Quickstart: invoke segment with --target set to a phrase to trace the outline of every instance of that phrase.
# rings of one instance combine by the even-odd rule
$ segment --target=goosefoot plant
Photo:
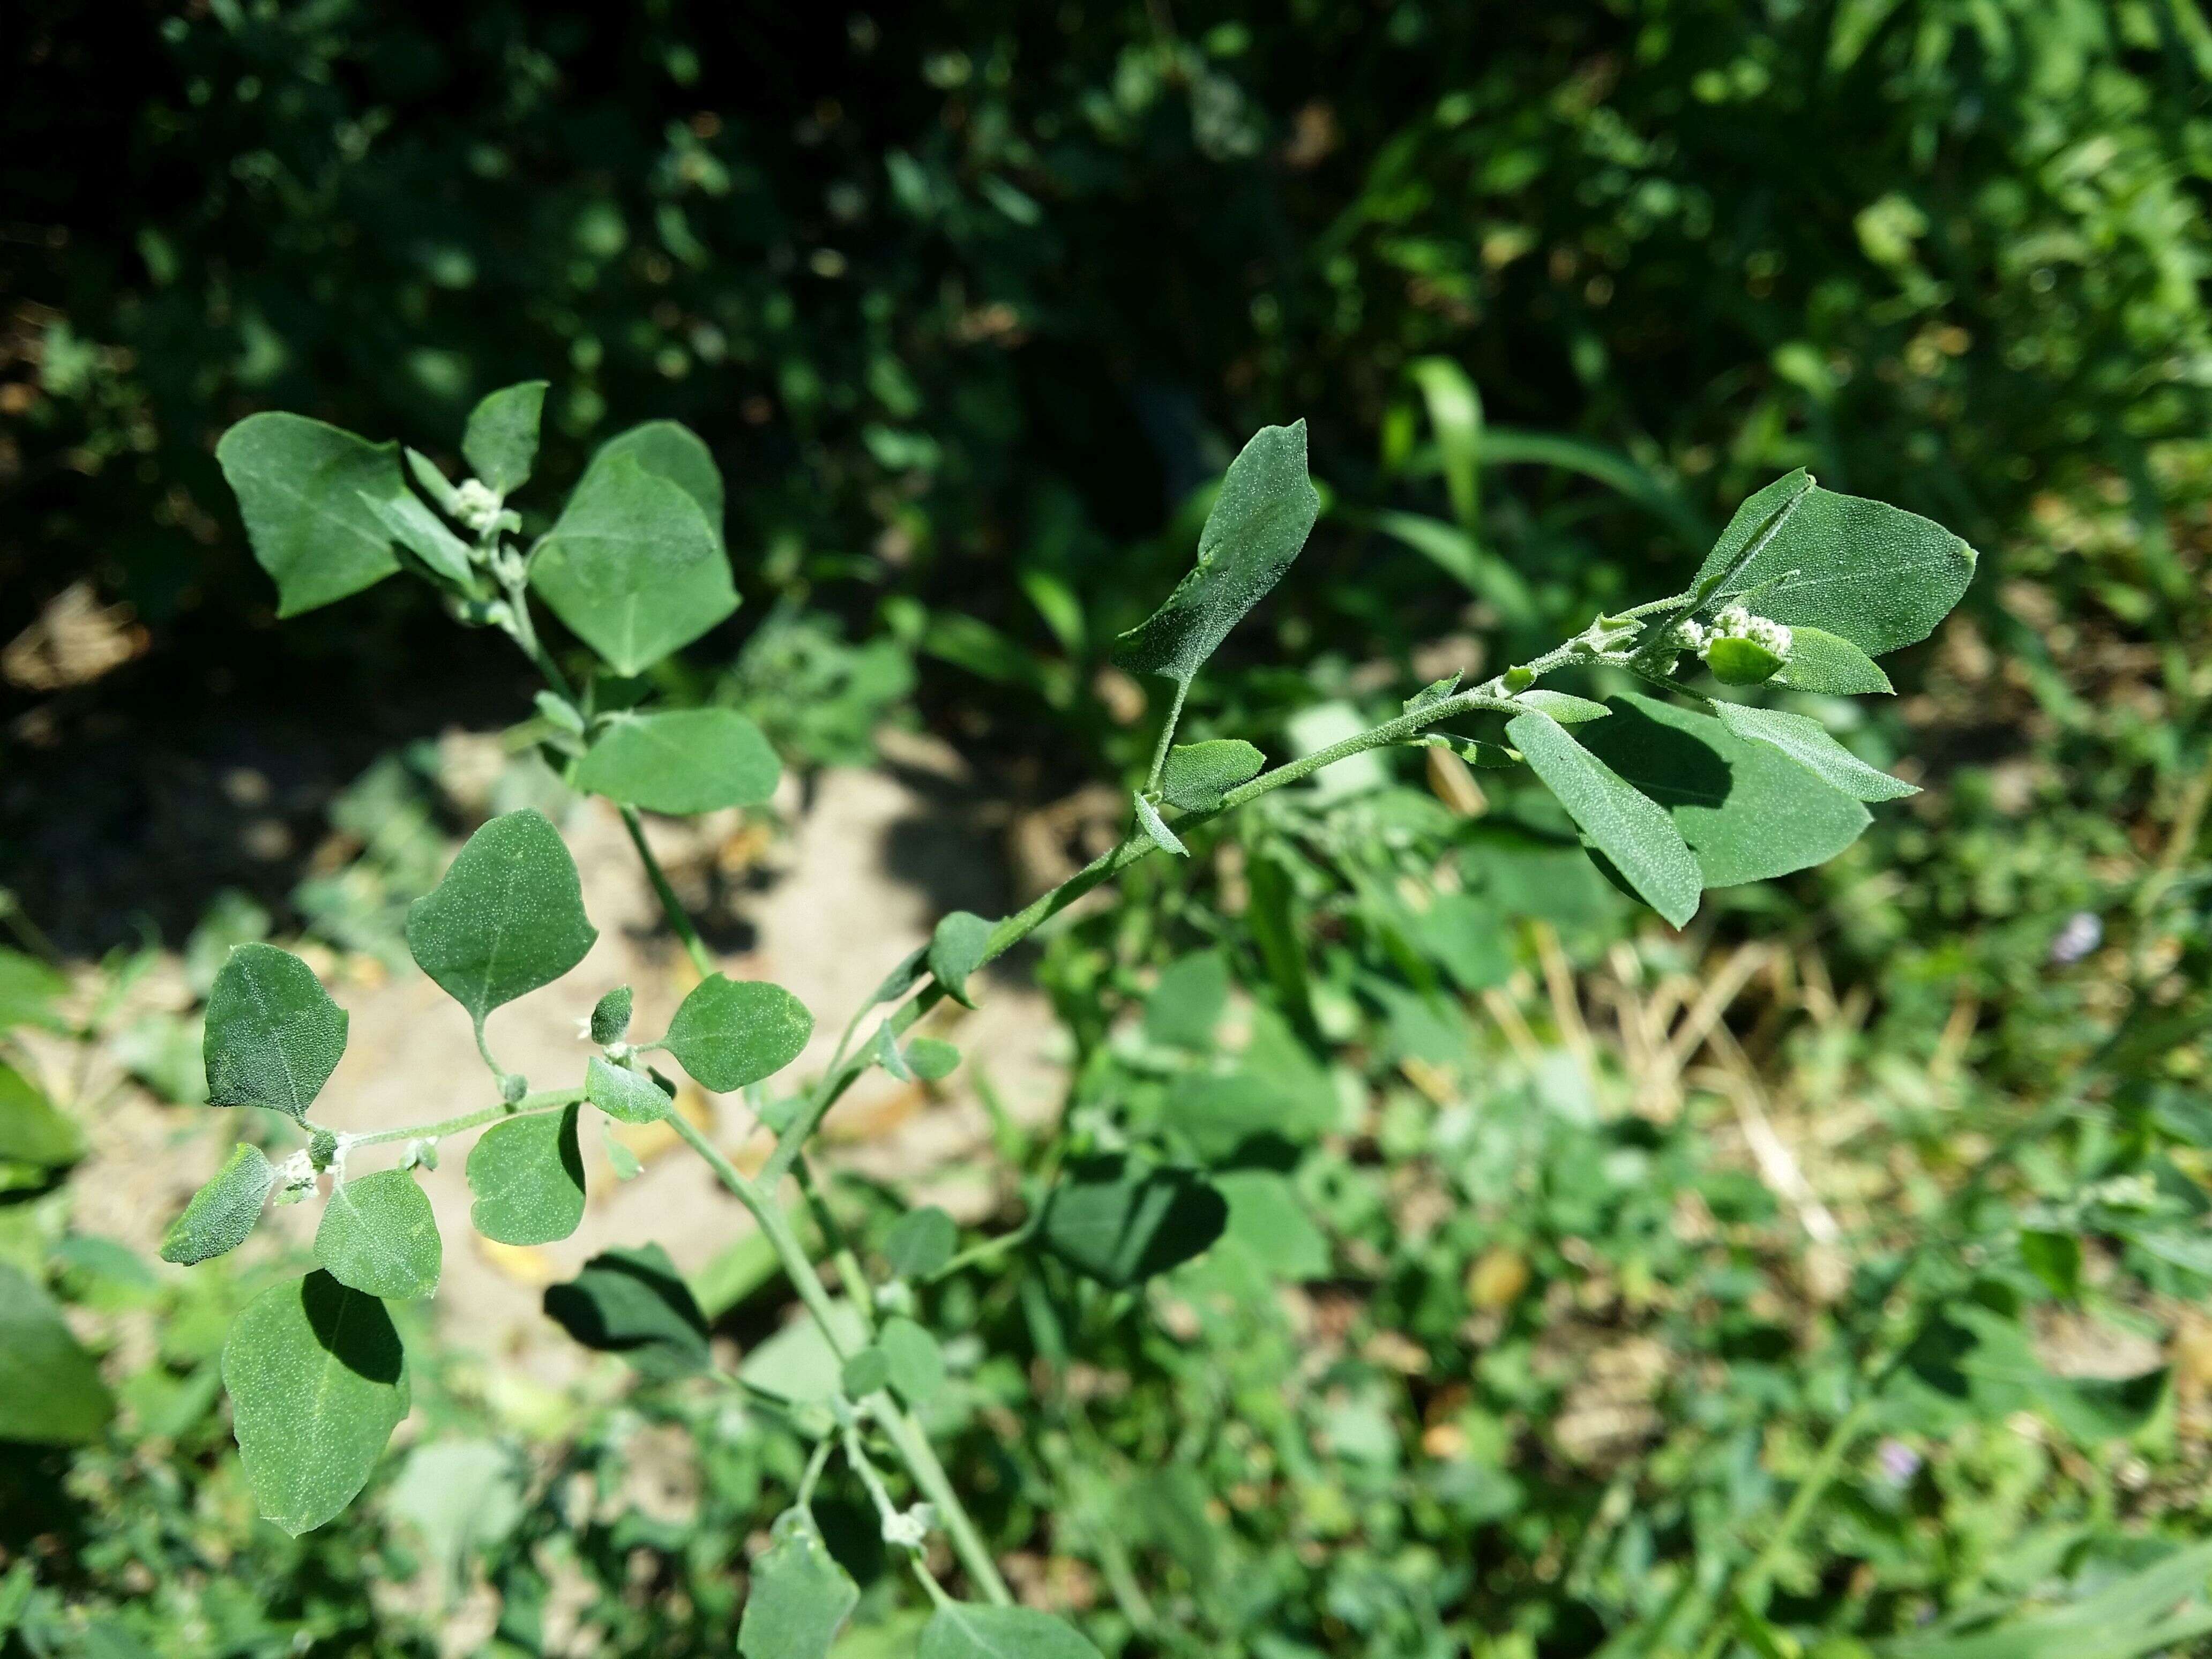
[[[942,999],[971,1001],[978,970],[1086,892],[1154,852],[1179,856],[1200,825],[1352,755],[1392,744],[1447,745],[1480,766],[1525,766],[1552,792],[1610,876],[1679,928],[1708,889],[1796,871],[1836,854],[1869,824],[1866,804],[1911,793],[1800,714],[1696,695],[1686,675],[1844,696],[1891,690],[1875,658],[1924,637],[1962,594],[1975,556],[1940,526],[1883,504],[1826,491],[1800,471],[1745,501],[1687,590],[1594,622],[1555,648],[1471,686],[1449,675],[1407,701],[1400,716],[1272,769],[1247,741],[1174,742],[1193,677],[1296,559],[1319,514],[1303,422],[1260,430],[1222,479],[1190,571],[1152,617],[1119,640],[1120,663],[1172,683],[1172,702],[1123,839],[1088,866],[1009,917],[950,915],[853,1015],[821,1076],[781,1092],[769,1085],[802,1054],[814,1019],[788,991],[720,974],[647,843],[639,811],[684,814],[764,801],[777,782],[777,757],[740,713],[644,703],[636,677],[726,618],[738,603],[722,537],[722,481],[703,442],[675,423],[641,425],[602,446],[550,528],[525,547],[510,498],[532,475],[544,383],[495,392],[472,412],[460,447],[475,476],[456,485],[425,457],[285,412],[253,415],[225,434],[217,454],[286,616],[342,599],[401,570],[434,585],[459,622],[502,632],[541,670],[544,747],[571,786],[615,803],[672,927],[702,976],[660,1034],[635,1036],[628,987],[598,999],[582,1075],[539,1088],[500,1063],[487,1028],[495,1011],[566,975],[594,942],[574,864],[552,823],[532,810],[499,816],[477,830],[406,920],[412,956],[467,1013],[490,1079],[483,1103],[434,1121],[338,1133],[311,1114],[347,1042],[347,1018],[300,958],[259,943],[236,950],[212,988],[204,1030],[210,1103],[272,1112],[304,1141],[279,1164],[243,1143],[175,1221],[162,1254],[191,1264],[237,1247],[269,1200],[328,1195],[313,1243],[319,1267],[264,1293],[236,1317],[223,1357],[239,1449],[264,1515],[295,1534],[330,1520],[361,1490],[410,1401],[408,1362],[386,1303],[431,1295],[441,1274],[441,1236],[416,1176],[451,1139],[480,1130],[465,1164],[476,1229],[502,1244],[536,1245],[569,1236],[585,1211],[581,1115],[669,1124],[750,1212],[840,1368],[827,1400],[794,1400],[722,1376],[815,1443],[804,1480],[752,1572],[738,1645],[748,1659],[820,1659],[858,1595],[816,1528],[808,1502],[828,1458],[846,1456],[936,1607],[920,1648],[927,1659],[1095,1654],[1066,1625],[1013,1605],[990,1551],[913,1413],[942,1384],[944,1361],[908,1288],[956,1266],[957,1229],[939,1210],[910,1212],[890,1237],[890,1280],[872,1286],[817,1196],[807,1149],[825,1114],[867,1069],[939,1078],[958,1055],[913,1028]],[[1022,1231],[976,1249],[1039,1248],[1091,1278],[1125,1287],[1198,1255],[1221,1232],[1225,1206],[1202,1173],[1126,1155],[1076,1161]],[[606,1252],[547,1307],[580,1340],[627,1354],[650,1374],[714,1373],[701,1312],[658,1246]],[[665,1054],[708,1091],[736,1092],[777,1138],[763,1165],[748,1176],[672,1103],[676,1086],[651,1063]],[[836,1300],[778,1198],[788,1178],[811,1203],[845,1295]],[[1595,701],[1540,684],[1557,670],[1620,670],[1652,690]],[[927,1534],[944,1529],[974,1601],[954,1601],[925,1565]],[[597,659],[572,678],[538,631],[541,605]],[[883,1464],[902,1466],[919,1501],[897,1503]],[[1503,732],[1478,739],[1446,727],[1496,716]]]

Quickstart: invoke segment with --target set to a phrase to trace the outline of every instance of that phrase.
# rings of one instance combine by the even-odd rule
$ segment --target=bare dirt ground
[[[848,1016],[950,908],[997,915],[1011,900],[1000,836],[976,819],[972,780],[951,749],[912,737],[890,739],[883,766],[824,770],[779,798],[786,832],[753,858],[752,878],[733,902],[746,948],[718,953],[725,973],[781,983],[816,1012],[817,1031],[805,1055],[776,1081],[788,1087],[821,1072]],[[449,1341],[555,1383],[574,1375],[585,1358],[540,1313],[540,1291],[608,1246],[659,1241],[687,1273],[696,1274],[751,1230],[744,1212],[665,1126],[619,1131],[645,1167],[630,1181],[617,1180],[596,1124],[584,1137],[589,1200],[583,1224],[569,1240],[527,1250],[489,1243],[471,1231],[461,1140],[422,1179],[441,1220],[447,1252],[434,1313]],[[1015,1116],[1033,1121],[1056,1110],[1064,1076],[1045,1000],[1018,975],[996,975],[976,1012],[940,1008],[926,1028],[961,1048],[963,1066],[940,1085],[902,1085],[877,1071],[854,1089],[824,1127],[831,1158],[972,1217],[993,1202],[994,1173],[976,1154],[988,1130],[979,1086]],[[503,1064],[548,1088],[578,1079],[588,1051],[579,1022],[604,990],[629,982],[637,994],[634,1032],[658,1033],[696,975],[669,933],[617,814],[605,801],[583,799],[562,824],[599,938],[581,964],[559,983],[493,1014],[488,1036]],[[389,975],[370,958],[339,963],[330,988],[351,1018],[348,1052],[313,1114],[331,1128],[358,1130],[433,1121],[488,1103],[491,1089],[463,1012],[419,972]],[[71,1181],[77,1227],[118,1238],[152,1258],[165,1225],[218,1164],[243,1126],[231,1112],[164,1103],[133,1086],[111,1098],[91,1160]],[[769,1138],[737,1100],[708,1097],[687,1084],[679,1103],[743,1166],[763,1158]],[[305,1251],[322,1205],[274,1210],[248,1249]],[[656,852],[679,872],[714,856],[696,827],[672,822],[649,825]],[[396,1157],[398,1146],[362,1151],[351,1174]],[[68,1063],[58,1053],[45,1054],[50,1075]]]

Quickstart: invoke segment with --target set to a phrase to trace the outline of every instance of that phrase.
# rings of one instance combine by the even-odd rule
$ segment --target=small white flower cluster
[[[882,1538],[886,1544],[916,1550],[921,1549],[935,1523],[935,1510],[930,1503],[921,1502],[903,1511],[892,1511],[884,1515],[881,1524]]]
[[[1686,619],[1678,626],[1677,635],[1684,647],[1692,650],[1701,659],[1707,658],[1713,645],[1724,639],[1741,639],[1759,646],[1778,657],[1787,659],[1792,642],[1792,631],[1785,625],[1753,614],[1741,605],[1730,605],[1717,613],[1710,628]]]
[[[497,524],[501,510],[501,498],[479,480],[471,478],[459,484],[454,492],[453,515],[463,524],[481,536]]]
[[[308,1152],[303,1149],[294,1153],[278,1165],[276,1170],[277,1200],[281,1205],[301,1202],[316,1190],[318,1174]]]

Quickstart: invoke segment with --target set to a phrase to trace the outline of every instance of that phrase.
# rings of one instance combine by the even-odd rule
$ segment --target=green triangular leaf
[[[1698,909],[1703,886],[1698,864],[1665,810],[1627,782],[1543,712],[1535,709],[1516,717],[1507,726],[1508,736],[1594,847],[1606,855],[1638,895],[1676,927],[1684,927]]]
[[[1144,833],[1157,848],[1179,857],[1188,857],[1188,849],[1161,817],[1156,807],[1140,793],[1133,796],[1137,821]]]
[[[612,1118],[633,1124],[652,1123],[667,1116],[672,1106],[671,1097],[649,1079],[594,1054],[587,1062],[586,1098]]]
[[[497,1243],[532,1246],[570,1237],[583,1218],[586,1187],[578,1136],[580,1109],[573,1104],[557,1113],[540,1112],[502,1121],[487,1130],[471,1150],[465,1166],[466,1179],[474,1198],[471,1219],[478,1232]]]
[[[258,1147],[242,1143],[235,1146],[222,1168],[198,1189],[164,1236],[160,1252],[163,1260],[180,1265],[193,1265],[226,1253],[250,1237],[277,1177],[275,1170]]]
[[[1820,629],[1802,624],[1793,627],[1791,648],[1776,682],[1813,693],[1833,695],[1892,694],[1894,689],[1885,672],[1853,642]]]
[[[398,568],[388,531],[362,496],[397,502],[406,495],[395,444],[375,445],[338,428],[287,412],[264,412],[249,416],[227,430],[216,448],[217,461],[236,496],[256,558],[277,584],[280,617],[289,617],[344,598],[375,583]]]
[[[950,995],[967,1006],[975,1006],[967,991],[968,980],[981,962],[994,925],[974,914],[957,910],[942,918],[933,931],[927,957],[930,971]]]
[[[714,708],[617,717],[605,726],[576,768],[574,786],[627,805],[670,815],[686,815],[763,802],[773,795],[780,775],[779,758],[755,724],[733,709]]]
[[[1185,811],[1210,810],[1219,805],[1224,793],[1256,776],[1265,765],[1265,757],[1255,746],[1238,739],[1217,739],[1171,748],[1162,775],[1161,795],[1165,801]]]
[[[210,990],[202,1050],[211,1105],[264,1107],[302,1120],[345,1051],[349,1022],[304,961],[276,947],[258,943],[234,947]]]
[[[8,1263],[0,1261],[0,1401],[6,1402],[0,1418],[0,1438],[46,1445],[85,1445],[100,1440],[114,1413],[114,1403],[94,1358],[76,1340],[58,1305],[39,1285]]]
[[[533,552],[531,584],[561,621],[621,675],[637,675],[715,626],[737,607],[738,599],[721,541],[696,500],[679,485],[647,470],[628,453],[603,454],[576,487],[558,521]]]
[[[489,1012],[561,977],[580,961],[599,936],[584,912],[577,867],[556,828],[536,810],[522,809],[493,819],[472,835],[434,890],[409,906],[404,929],[409,948],[419,965],[481,1024]]]
[[[751,1564],[749,1591],[739,1628],[737,1648],[743,1659],[826,1659],[831,1643],[859,1601],[858,1587],[829,1552],[810,1515],[803,1509],[793,1509],[779,1517],[771,1529],[771,1547]]]
[[[366,1483],[394,1428],[408,1412],[411,1393],[405,1356],[384,1304],[319,1271],[276,1286],[255,1299],[234,1322],[223,1348],[222,1373],[232,1399],[234,1431],[248,1478],[264,1516],[295,1535],[319,1526],[340,1512]]]
[[[394,1168],[340,1182],[334,1188],[316,1235],[314,1248],[318,1261],[338,1281],[354,1290],[385,1299],[409,1300],[434,1293],[442,1268],[441,1239],[429,1201],[409,1171]]]
[[[694,988],[678,1007],[663,1043],[691,1075],[710,1091],[732,1091],[769,1077],[797,1058],[812,1033],[812,1016],[790,992],[767,981],[733,981],[717,973]]]
[[[1306,426],[1303,419],[1289,426],[1262,428],[1229,467],[1201,532],[1195,566],[1150,619],[1119,637],[1115,659],[1131,672],[1157,674],[1187,684],[1234,627],[1279,580],[1303,547],[1320,512],[1320,498],[1308,477]]]
[[[1875,657],[1924,638],[1956,604],[1973,575],[1977,555],[1962,540],[1935,522],[1881,502],[1821,489],[1801,472],[1769,486],[1744,502],[1699,571],[1697,590],[1704,595],[1701,609],[1715,608],[1741,594],[1759,614],[1794,627],[1807,626],[1835,634]],[[1795,504],[1765,544],[1744,558],[1779,506],[1794,498]]]
[[[1769,744],[1737,737],[1717,718],[1632,693],[1612,699],[1615,717],[1590,728],[1583,741],[1616,775],[1663,806],[1693,854],[1705,887],[1721,887],[1776,877],[1824,862],[1851,844],[1872,820],[1863,805]]]
[[[656,1243],[607,1251],[593,1256],[574,1280],[549,1287],[544,1298],[545,1312],[580,1343],[593,1350],[619,1353],[648,1376],[667,1377],[705,1371],[712,1365],[706,1317],[665,1249]]]
[[[1125,1288],[1168,1270],[1203,1252],[1220,1236],[1226,1221],[1226,1205],[1218,1193],[1194,1170],[1158,1166],[1134,1156],[1116,1154],[1076,1159],[1047,1200],[1039,1232],[1045,1248],[1081,1273],[1115,1288]]]
[[[549,383],[532,380],[492,392],[477,404],[469,417],[461,447],[477,477],[503,497],[521,486],[529,478],[538,446],[542,406]]]
[[[951,1603],[940,1605],[922,1632],[918,1659],[1101,1659],[1097,1649],[1063,1621],[1048,1613],[1025,1607]]]
[[[1783,711],[1723,702],[1715,705],[1718,718],[1736,736],[1770,744],[1855,799],[1865,802],[1899,799],[1919,793],[1916,787],[1874,768],[1849,751],[1820,725],[1808,717]]]

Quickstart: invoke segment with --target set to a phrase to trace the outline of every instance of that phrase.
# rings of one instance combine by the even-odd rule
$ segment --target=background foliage
[[[254,935],[236,910],[205,915],[217,886],[241,885],[283,931],[392,951],[443,858],[445,804],[405,744],[459,703],[486,723],[520,718],[505,665],[459,672],[411,588],[274,628],[212,457],[215,436],[255,409],[283,407],[374,433],[448,433],[481,393],[542,374],[554,381],[543,471],[565,483],[592,444],[630,422],[684,419],[721,458],[745,606],[690,654],[685,695],[740,702],[799,762],[864,758],[875,717],[911,694],[1026,801],[1142,769],[1142,727],[1097,671],[1189,552],[1185,509],[1238,434],[1298,413],[1310,422],[1322,526],[1297,572],[1199,686],[1192,734],[1281,745],[1273,721],[1319,688],[1366,713],[1430,678],[1435,643],[1493,663],[1596,607],[1662,590],[1749,489],[1796,466],[1939,518],[1984,550],[1967,602],[1935,644],[1893,663],[1903,696],[1854,740],[1871,759],[1911,750],[1931,789],[1829,870],[1744,900],[1687,945],[1637,940],[1553,823],[1503,796],[1492,815],[1455,817],[1409,773],[1282,805],[1235,830],[1236,857],[1144,868],[1132,903],[1060,938],[1042,965],[1078,1049],[1070,1121],[1096,1146],[1177,1143],[1194,1066],[1161,970],[1235,984],[1273,1021],[1237,1069],[1273,1068],[1308,1126],[1241,1170],[1255,1224],[1298,1238],[1295,1319],[1224,1247],[1188,1270],[1171,1338],[1049,1263],[942,1286],[939,1324],[980,1338],[946,1427],[965,1424],[963,1478],[996,1471],[994,1526],[1038,1560],[1035,1593],[1135,1650],[1660,1653],[1668,1596],[1771,1529],[1824,1431],[1839,1370],[1915,1353],[1927,1381],[1779,1562],[1775,1641],[1939,1645],[1955,1624],[2119,1595],[1995,1651],[2151,1652],[2205,1573],[2160,1553],[2203,1529],[2205,112],[2212,37],[2189,0],[812,9],[217,4],[96,10],[32,0],[12,52],[0,145],[0,635],[82,577],[148,630],[139,660],[58,690],[12,670],[0,874],[73,951],[135,945],[142,914],[173,943]],[[109,1355],[122,1425],[103,1444],[9,1455],[0,1627],[32,1651],[428,1650],[429,1618],[370,1590],[427,1559],[503,1595],[501,1634],[522,1652],[546,1643],[550,1579],[589,1588],[614,1650],[728,1651],[740,1589],[729,1567],[795,1474],[793,1449],[675,1390],[537,1430],[536,1463],[468,1376],[417,1376],[433,1433],[356,1519],[294,1542],[253,1522],[216,1413],[214,1342],[252,1288],[155,1277],[69,1231],[57,1174],[9,1208],[9,1255],[92,1330],[153,1309],[159,1351]],[[129,744],[200,745],[310,676],[344,734],[294,732],[320,782],[294,810],[348,823],[365,850],[343,873],[204,859],[158,884],[161,785],[102,765]],[[2048,1338],[2087,1305],[2164,1351],[2174,1374],[2149,1411],[1975,1370],[1977,1309]],[[638,1515],[578,1525],[556,1474],[617,1490],[638,1413],[696,1443],[707,1497],[680,1530]],[[1836,1268],[1776,1198],[1742,1104],[1828,1127],[1850,1249]],[[1727,1027],[1744,1063],[1698,1078],[1610,1034],[1599,1007],[1692,1005],[1720,974],[1741,975]],[[490,1515],[423,1514],[416,1459],[473,1457]],[[133,1063],[183,1098],[156,1031],[131,1038]],[[1480,395],[1479,415],[1425,366],[1448,357]]]

